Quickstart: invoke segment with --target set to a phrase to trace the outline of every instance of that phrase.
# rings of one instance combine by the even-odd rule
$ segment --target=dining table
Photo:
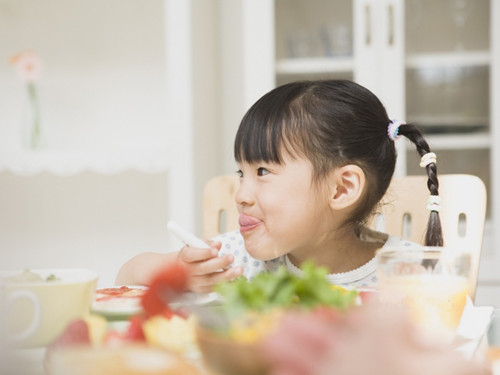
[[[25,348],[10,348],[4,347],[0,355],[0,375],[46,375],[50,374],[45,367],[45,360],[48,349],[47,347]],[[468,357],[477,356],[491,363],[492,371],[492,375],[500,375],[500,308],[494,308],[491,314],[491,318],[487,325],[487,329],[484,334],[480,338],[476,338],[472,346],[473,352],[468,351],[463,353]],[[197,357],[189,356],[188,363],[194,366],[198,371],[199,375],[222,375],[207,367],[203,361],[201,354]],[[110,321],[108,326],[113,327],[127,324],[127,321]],[[67,375],[73,375],[69,373]]]

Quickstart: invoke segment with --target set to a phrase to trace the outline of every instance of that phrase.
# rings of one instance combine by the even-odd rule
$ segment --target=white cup
[[[55,281],[10,281],[10,276],[21,274],[24,271],[12,271],[0,272],[0,334],[7,345],[15,347],[38,347],[50,344],[57,336],[61,334],[67,325],[73,320],[84,317],[90,313],[90,308],[97,283],[97,274],[93,271],[82,269],[44,269],[42,270],[31,270],[45,279],[50,275],[54,275],[59,279]]]

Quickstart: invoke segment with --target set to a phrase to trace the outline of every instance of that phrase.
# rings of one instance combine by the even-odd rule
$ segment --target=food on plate
[[[272,273],[262,273],[250,280],[239,278],[232,282],[218,285],[215,289],[222,297],[222,304],[218,309],[227,317],[228,325],[224,327],[215,329],[199,324],[196,331],[199,348],[206,364],[220,374],[258,375],[268,373],[270,368],[269,360],[262,352],[262,343],[279,328],[284,316],[290,313],[305,314],[312,314],[316,316],[327,316],[332,319],[345,312],[358,303],[359,293],[355,290],[349,290],[339,286],[330,285],[326,277],[327,273],[326,269],[316,266],[311,262],[307,262],[302,265],[303,274],[299,276],[292,274],[284,267]]]
[[[44,278],[40,275],[38,273],[34,272],[29,269],[24,269],[22,273],[7,277],[2,279],[7,282],[18,283],[47,282],[56,281],[60,280],[56,275],[52,274]]]
[[[95,290],[94,299],[92,306],[92,310],[95,312],[112,317],[113,314],[117,315],[126,314],[130,315],[138,313],[142,310],[141,303],[141,299],[146,291],[144,287],[138,286],[122,286],[118,287],[103,288]]]
[[[171,308],[169,302],[182,295],[186,289],[187,283],[187,271],[177,264],[171,264],[153,277],[148,288],[125,286],[99,289],[95,290],[95,301],[93,305],[93,313],[68,325],[63,333],[50,347],[49,353],[53,350],[77,345],[96,346],[127,346],[139,343],[152,347],[163,349],[173,353],[188,355],[199,355],[195,334],[195,316],[184,311]],[[108,318],[111,311],[122,312],[126,309],[137,308],[136,312],[127,316],[120,315],[120,323]]]
[[[193,314],[186,318],[176,315],[169,317],[161,315],[157,315],[144,321],[142,327],[144,333],[145,339],[150,345],[170,350],[177,353],[186,355],[195,354],[199,352],[197,345],[195,331],[196,323],[196,319]]]
[[[297,276],[291,273],[284,267],[279,268],[276,272],[259,274],[250,281],[242,277],[228,283],[219,284],[215,289],[223,298],[222,310],[230,322],[229,329],[223,333],[234,339],[245,341],[258,340],[264,333],[268,333],[286,310],[294,309],[299,310],[312,310],[319,307],[330,307],[342,311],[356,304],[359,294],[356,290],[349,290],[340,286],[330,285],[326,277],[327,273],[326,269],[315,266],[311,261],[303,263],[303,276]]]
[[[98,345],[102,344],[106,341],[106,337],[108,333],[107,323],[106,319],[98,315],[91,314],[83,318],[76,319],[67,324],[64,330],[49,346],[51,349],[55,349],[69,346],[80,345]]]
[[[189,275],[187,270],[180,262],[172,262],[167,265],[159,272],[153,276],[149,284],[149,288],[144,294],[141,300],[141,303],[147,315],[151,317],[159,314],[166,315],[171,315],[175,312],[169,304],[174,302],[188,290]]]

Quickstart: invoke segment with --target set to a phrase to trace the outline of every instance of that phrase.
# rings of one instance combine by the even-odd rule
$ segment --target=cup
[[[0,335],[7,345],[21,348],[47,346],[60,334],[71,321],[89,314],[93,296],[97,283],[97,274],[93,271],[82,269],[44,269],[29,271],[31,275],[39,276],[39,279],[17,277],[26,274],[26,271],[6,271],[0,272]],[[55,275],[55,280],[47,281],[50,275]]]
[[[460,322],[470,288],[471,254],[467,252],[445,247],[425,247],[419,248],[397,247],[380,249],[377,253],[380,298],[382,302],[394,304],[407,309],[411,317],[420,328],[429,334],[446,339],[452,339]]]

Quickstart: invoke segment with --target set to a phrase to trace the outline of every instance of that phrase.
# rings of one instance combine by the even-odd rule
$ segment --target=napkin
[[[457,339],[461,343],[456,349],[468,358],[472,358],[482,341],[486,336],[486,334],[491,322],[494,307],[490,306],[475,306],[470,298],[467,298],[466,304],[458,327],[456,331]]]

